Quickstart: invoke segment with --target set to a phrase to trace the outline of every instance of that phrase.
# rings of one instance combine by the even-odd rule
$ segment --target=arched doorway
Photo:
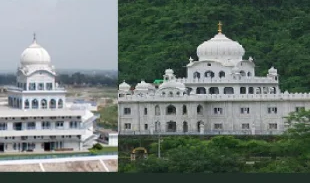
[[[188,132],[188,124],[185,120],[183,123],[183,131],[184,133]]]
[[[196,90],[196,94],[206,94],[206,89],[203,87],[198,87]]]
[[[131,153],[131,160],[133,161],[137,159],[135,158],[140,158],[147,159],[148,155],[146,148],[142,147],[136,147],[138,148],[134,148]]]

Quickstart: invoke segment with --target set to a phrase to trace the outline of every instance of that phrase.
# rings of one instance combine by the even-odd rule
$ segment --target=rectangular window
[[[129,108],[124,108],[124,115],[130,115],[131,113],[131,109]]]
[[[241,115],[242,114],[249,114],[249,110],[250,111],[248,107],[246,108],[240,108]]]
[[[277,128],[277,123],[270,123],[269,125],[269,129],[276,130]]]
[[[221,108],[214,108],[214,114],[223,114],[223,109]]]
[[[18,131],[22,130],[22,123],[20,122],[15,123],[13,125],[13,129]]]
[[[148,112],[146,107],[145,109],[144,107],[144,115],[147,115],[147,111]]]
[[[301,110],[305,110],[305,107],[297,107],[296,106],[295,111],[298,112]]]
[[[51,128],[50,123],[51,122],[45,121],[43,122],[42,123],[42,129],[50,129]]]
[[[214,124],[214,129],[219,130],[223,128],[222,124]]]
[[[38,90],[44,90],[44,83],[38,83]]]
[[[57,121],[56,123],[56,127],[59,128],[63,128],[64,124],[64,122],[62,121]]]
[[[249,129],[249,123],[244,123],[246,124],[242,124],[242,129]]]
[[[46,83],[46,90],[52,90],[52,83]]]
[[[144,128],[145,126],[145,130],[148,130],[148,124],[145,124]]]
[[[71,121],[70,124],[70,128],[74,128],[74,129],[78,128],[78,122],[76,121]]]
[[[27,89],[32,90],[36,90],[36,83],[29,83],[29,88]]]
[[[7,130],[7,123],[0,123],[0,130]]]
[[[36,123],[34,122],[28,122],[27,124],[27,128],[28,130],[32,130],[36,129]]]
[[[131,123],[125,123],[125,129],[131,129]]]
[[[277,107],[268,107],[268,114],[275,113],[273,114],[277,114]]]

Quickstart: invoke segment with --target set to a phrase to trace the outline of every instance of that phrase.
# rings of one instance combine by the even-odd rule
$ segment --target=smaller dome
[[[24,65],[42,64],[48,64],[51,62],[51,58],[48,52],[42,47],[38,44],[37,43],[35,37],[34,40],[32,44],[27,48],[25,49],[21,55],[21,64]]]
[[[272,66],[268,71],[269,74],[273,75],[277,75],[277,69],[276,69]]]
[[[166,69],[165,71],[165,75],[173,75],[174,73],[175,72],[171,69]]]
[[[185,85],[183,83],[172,80],[167,82],[162,83],[159,87],[159,89],[170,88],[175,88],[183,90],[185,89]]]
[[[122,81],[124,82],[119,85],[119,90],[125,91],[129,91],[131,87],[131,86],[124,81]]]
[[[144,82],[146,81],[142,81],[136,85],[135,90],[144,90],[153,89],[153,86],[149,83]]]

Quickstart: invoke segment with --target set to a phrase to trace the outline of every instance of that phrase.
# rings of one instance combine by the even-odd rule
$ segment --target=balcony
[[[50,136],[69,135],[83,135],[87,132],[86,131],[85,129],[50,129],[38,130],[33,129],[35,130],[20,130],[22,131],[16,130],[10,130],[0,131],[0,137],[11,136]]]

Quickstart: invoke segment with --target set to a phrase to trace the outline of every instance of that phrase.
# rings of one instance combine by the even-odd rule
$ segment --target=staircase
[[[83,124],[83,128],[86,128],[92,126],[94,121],[100,117],[97,115],[95,115],[85,121]]]

